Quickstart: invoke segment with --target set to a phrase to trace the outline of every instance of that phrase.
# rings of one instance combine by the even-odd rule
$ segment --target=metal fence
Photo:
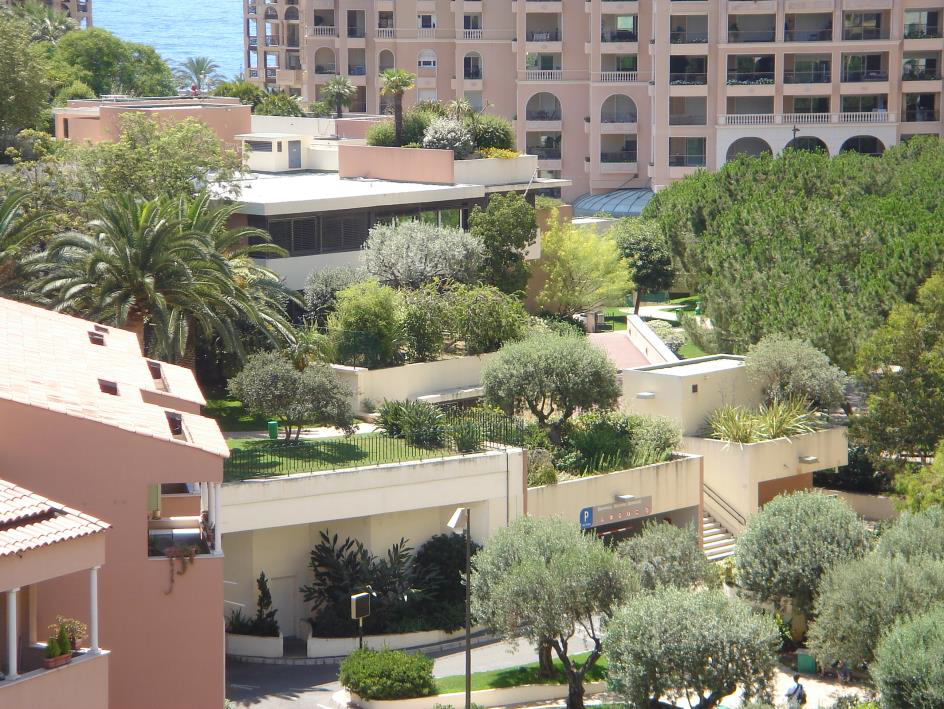
[[[255,478],[334,470],[390,463],[427,460],[480,452],[501,445],[520,446],[525,441],[525,427],[519,419],[510,418],[500,413],[480,409],[451,406],[443,409],[440,421],[428,430],[412,431],[406,435],[394,437],[381,432],[295,441],[253,441],[247,447],[233,449],[224,464],[224,480],[230,482]]]

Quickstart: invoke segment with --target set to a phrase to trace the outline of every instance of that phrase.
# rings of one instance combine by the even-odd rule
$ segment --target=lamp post
[[[471,709],[471,609],[470,605],[471,595],[471,538],[470,507],[461,507],[456,509],[447,525],[451,529],[457,533],[461,530],[464,534],[466,554],[465,585],[465,646],[466,650],[465,665],[465,709]]]

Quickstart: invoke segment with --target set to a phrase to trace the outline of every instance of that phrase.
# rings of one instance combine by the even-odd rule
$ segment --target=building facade
[[[394,66],[417,73],[417,85],[406,102],[461,97],[515,121],[519,147],[539,157],[542,172],[574,181],[564,197],[625,187],[660,187],[703,166],[713,170],[740,153],[777,152],[789,145],[825,149],[834,154],[845,148],[873,154],[914,134],[941,134],[942,0],[669,0],[395,0],[245,0],[244,9],[247,74],[252,81],[313,100],[332,75],[346,75],[359,89],[352,112],[384,112],[387,100],[379,95],[378,73]]]
[[[60,10],[65,13],[77,23],[80,28],[85,29],[92,26],[92,0],[39,0],[51,8]],[[4,0],[4,4],[11,5],[19,0]]]

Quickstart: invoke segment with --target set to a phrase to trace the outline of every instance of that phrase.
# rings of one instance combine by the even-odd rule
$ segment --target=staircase
[[[735,548],[735,537],[711,515],[705,514],[703,518],[703,551],[710,562],[716,562],[733,555]]]

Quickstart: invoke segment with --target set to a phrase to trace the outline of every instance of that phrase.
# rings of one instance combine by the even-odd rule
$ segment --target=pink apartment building
[[[359,89],[353,112],[384,112],[386,98],[379,96],[378,73],[396,66],[419,75],[407,102],[462,97],[515,120],[519,148],[539,156],[543,173],[572,180],[563,197],[634,187],[660,187],[703,166],[713,170],[739,153],[777,152],[790,146],[875,153],[914,134],[941,134],[942,0],[925,0],[563,0],[246,0],[244,5],[246,61],[250,80],[313,100],[332,75],[345,74]]]
[[[79,26],[84,29],[92,26],[92,0],[39,0],[51,8],[59,9],[77,22]],[[2,0],[5,4],[11,5],[20,0]]]
[[[224,702],[223,561],[217,522],[223,459],[229,454],[216,422],[200,415],[204,400],[190,370],[143,357],[135,334],[0,298],[0,418],[5,432],[0,448],[0,477],[112,525],[103,542],[106,562],[90,581],[88,569],[102,564],[101,554],[61,576],[56,573],[60,566],[49,566],[51,580],[25,578],[31,592],[18,594],[29,610],[14,642],[25,662],[35,641],[45,639],[45,628],[59,614],[99,627],[95,643],[110,652],[107,663],[108,706],[114,709],[218,709]],[[40,700],[12,706],[54,706]],[[5,682],[0,682],[0,706],[11,706],[4,701]],[[9,609],[11,586],[3,584]],[[4,523],[0,518],[0,549]],[[95,623],[93,607],[101,609]],[[9,672],[9,650],[4,654]]]

